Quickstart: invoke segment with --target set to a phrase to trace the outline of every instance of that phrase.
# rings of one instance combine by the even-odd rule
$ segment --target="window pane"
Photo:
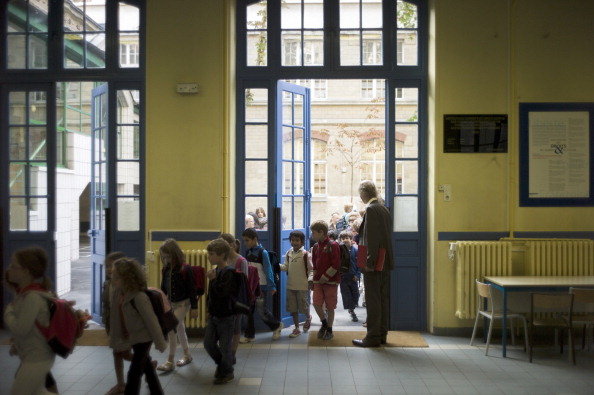
[[[35,127],[31,127],[29,130],[29,143],[30,145],[29,150],[30,160],[46,160],[47,158],[46,148],[47,148],[46,132],[46,128],[44,127],[39,128]]]
[[[293,208],[293,198],[289,197],[283,197],[282,202],[283,206],[282,207],[282,216],[281,221],[283,229],[294,229],[293,222],[293,214],[292,210]]]
[[[46,231],[48,227],[47,225],[48,219],[48,199],[44,198],[31,198],[31,203],[29,221],[29,231]]]
[[[293,128],[287,127],[283,127],[283,134],[282,136],[283,140],[283,144],[282,159],[284,159],[289,160],[293,158],[293,143],[294,137],[293,132]]]
[[[360,14],[359,5],[360,1],[340,0],[340,28],[344,29],[355,28],[361,28],[360,18]]]
[[[294,200],[293,209],[294,223],[294,227],[301,228],[305,227],[304,218],[304,198],[302,197],[295,197]]]
[[[47,69],[48,57],[48,38],[46,34],[37,34],[29,36],[29,60],[28,69]]]
[[[29,166],[29,170],[30,190],[28,194],[31,196],[48,196],[47,181],[47,166]]]
[[[304,34],[304,57],[303,64],[306,66],[320,66],[324,64],[323,49],[324,42],[323,39],[323,32],[319,31],[305,31]]]
[[[264,0],[260,2],[247,7],[247,41],[246,45],[247,49],[247,66],[267,66],[267,16],[266,1]]]
[[[117,195],[137,195],[138,187],[140,183],[140,179],[139,162],[135,161],[133,162],[117,162],[116,176],[117,180]]]
[[[418,232],[418,198],[411,196],[396,196],[394,199],[394,232]]]
[[[7,37],[7,69],[24,69],[26,64],[27,59],[25,54],[26,42],[27,39],[25,35],[16,35],[12,34]]]
[[[140,19],[139,8],[126,3],[127,2],[120,2],[119,7],[119,18],[118,25],[120,31],[138,31],[140,24]]]
[[[10,160],[26,160],[26,135],[25,128],[20,127],[16,128],[9,128],[10,140]]]
[[[409,124],[397,124],[396,129],[395,146],[396,144],[395,154],[396,158],[418,158],[418,126],[415,124],[407,125]]]
[[[268,185],[267,187],[268,180],[267,165],[267,161],[245,161],[245,175],[246,173],[245,192],[247,194],[262,194],[264,195],[268,193]]]
[[[418,161],[396,161],[396,194],[418,194]]]
[[[398,32],[397,41],[398,65],[406,65],[408,66],[417,65],[418,59],[418,51],[417,32],[408,30],[402,30]]]
[[[396,114],[395,115],[396,121],[401,122],[418,122],[418,88],[402,88],[402,99],[396,100],[395,110]]]
[[[22,198],[11,198],[10,201],[10,231],[22,231],[27,230],[27,210],[26,199]]]
[[[138,198],[117,198],[117,210],[118,215],[117,224],[117,229],[120,231],[136,231],[140,230],[140,202]]]
[[[304,152],[303,139],[303,135],[302,130],[297,130],[297,132],[294,141],[294,145],[295,149],[294,154],[294,159],[300,161],[304,160]]]
[[[21,125],[26,124],[26,92],[20,91],[18,92],[10,92],[9,95],[10,108],[9,123],[12,125]]]
[[[266,214],[266,209],[268,206],[268,197],[246,197],[245,200],[245,215],[244,213],[245,225],[247,226],[250,219],[247,215],[251,215],[253,219],[254,218],[259,216],[256,213],[260,207],[264,212],[265,216],[252,221],[254,221],[254,225],[252,227],[263,230],[267,229],[268,220],[268,216]]]
[[[379,65],[383,64],[382,37],[381,31],[366,31],[363,35],[363,65]]]
[[[397,28],[417,28],[417,8],[414,4],[402,1],[397,1]]]
[[[282,188],[283,194],[289,195],[293,194],[294,186],[294,182],[293,169],[292,162],[283,162],[282,169],[283,167],[283,178],[282,176],[283,183]]]
[[[18,195],[25,195],[26,191],[26,165],[19,163],[11,163],[9,167],[10,175],[9,184],[10,190],[9,194],[13,196]]]
[[[293,194],[303,194],[304,190],[304,163],[295,163],[293,164],[294,172],[294,183]]]
[[[245,132],[245,140],[246,158],[260,158],[264,159],[268,157],[267,150],[268,150],[267,137],[268,130],[267,125],[246,125]]]
[[[85,34],[86,41],[86,68],[105,68],[105,34]]]
[[[284,31],[281,36],[283,45],[282,46],[283,53],[282,54],[282,66],[299,66],[302,64],[301,35],[299,31]]]
[[[323,19],[324,15],[323,10],[323,2],[316,0],[304,0],[304,28],[323,28]]]
[[[256,122],[267,123],[268,111],[268,89],[246,89],[245,94],[246,99],[245,102],[245,122]]]
[[[46,124],[46,91],[33,91],[29,93],[28,121],[28,123],[41,124]]]
[[[374,1],[372,2],[363,2],[362,7],[362,28],[381,28],[383,19],[382,16],[382,1]]]
[[[281,8],[281,29],[302,29],[302,16],[301,3],[285,3]]]
[[[360,65],[360,36],[358,31],[341,31],[340,42],[340,62],[342,66],[355,65]]]

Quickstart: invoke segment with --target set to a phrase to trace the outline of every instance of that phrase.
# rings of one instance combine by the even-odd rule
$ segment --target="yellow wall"
[[[430,321],[434,329],[471,326],[470,322],[454,317],[454,263],[447,258],[448,241],[437,241],[439,232],[490,231],[495,232],[540,231],[591,231],[594,218],[594,208],[520,208],[518,194],[518,107],[520,102],[567,102],[594,101],[594,78],[592,68],[594,61],[594,29],[591,19],[594,14],[594,2],[587,0],[552,1],[530,0],[505,1],[493,0],[434,0],[431,7],[434,20],[433,56],[430,87],[434,110],[430,115],[431,127],[435,130],[430,187],[433,191],[434,216],[432,220],[430,272]],[[509,154],[443,154],[443,114],[478,114],[508,113],[510,138]],[[453,201],[444,203],[442,194],[435,192],[438,184],[452,184]]]
[[[590,231],[594,220],[594,208],[520,208],[518,202],[518,102],[557,102],[594,101],[594,78],[591,71],[594,60],[594,29],[591,18],[594,13],[594,2],[587,0],[431,0],[431,39],[429,98],[429,223],[428,265],[429,319],[431,328],[467,327],[472,324],[454,317],[454,264],[447,257],[448,241],[436,241],[440,232]],[[147,215],[147,230],[176,230],[217,231],[231,229],[234,188],[233,136],[234,68],[231,0],[148,0],[147,69]],[[443,154],[443,114],[509,114],[509,154]],[[174,92],[178,82],[197,82],[201,92],[194,96],[181,96]],[[452,202],[443,202],[443,194],[436,192],[438,184],[452,184]],[[150,241],[147,234],[147,247],[156,248]]]

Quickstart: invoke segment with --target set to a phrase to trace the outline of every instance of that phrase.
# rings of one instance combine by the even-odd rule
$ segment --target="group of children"
[[[160,246],[160,258],[163,264],[161,288],[179,322],[175,332],[169,332],[168,339],[164,337],[148,296],[145,270],[137,260],[129,258],[120,252],[112,252],[105,259],[106,280],[103,285],[103,319],[113,353],[114,365],[117,383],[106,395],[139,393],[143,374],[152,394],[164,394],[156,370],[167,372],[193,362],[184,325],[186,315],[196,318],[199,292],[195,287],[192,276],[188,275],[183,252],[174,239],[168,239]],[[223,384],[232,380],[238,344],[255,341],[254,314],[258,314],[273,333],[272,340],[278,340],[284,325],[269,311],[269,297],[277,292],[273,272],[268,253],[259,242],[257,230],[248,227],[241,235],[247,249],[245,258],[239,254],[240,243],[233,235],[225,233],[207,245],[208,260],[214,267],[205,274],[210,281],[207,296],[208,321],[204,338],[204,347],[217,366],[213,384]],[[307,317],[302,328],[305,333],[310,329],[311,321],[309,296],[313,290],[313,306],[321,322],[318,338],[328,340],[333,338],[332,328],[337,301],[337,290],[340,283],[345,307],[353,315],[358,291],[356,284],[360,275],[356,266],[356,246],[352,245],[352,232],[341,233],[342,247],[328,237],[328,224],[323,221],[315,221],[311,226],[312,235],[316,243],[310,252],[304,249],[305,235],[299,230],[290,233],[291,246],[279,268],[287,273],[286,310],[293,316],[294,328],[289,337],[294,338],[301,334],[299,313]],[[50,287],[45,273],[48,263],[47,254],[40,248],[15,252],[6,275],[17,292],[15,300],[7,306],[4,319],[14,336],[15,351],[22,360],[12,390],[12,394],[36,393],[55,384],[50,372],[54,359],[53,353],[32,322],[37,321],[42,324],[50,319],[47,304],[34,294],[23,292],[32,288],[48,291]],[[251,297],[244,337],[240,339],[242,313],[238,313],[234,307],[239,287],[237,273],[245,274]],[[347,273],[340,273],[341,248],[348,248],[353,268]],[[161,366],[150,357],[150,350],[153,345],[162,353],[169,347],[169,358]],[[174,363],[178,340],[184,356]],[[127,376],[124,380],[124,361],[131,361]]]

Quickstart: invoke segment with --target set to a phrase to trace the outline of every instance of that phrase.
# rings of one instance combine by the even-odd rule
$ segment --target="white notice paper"
[[[589,113],[584,111],[564,112],[529,112],[529,198],[590,198],[589,183],[590,178],[589,171],[589,146]]]

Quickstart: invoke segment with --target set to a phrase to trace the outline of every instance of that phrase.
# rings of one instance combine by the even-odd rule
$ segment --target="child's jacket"
[[[313,249],[313,282],[323,284],[336,284],[340,283],[340,273],[339,271],[341,259],[340,252],[340,248],[338,243],[329,241],[331,240],[327,236],[325,240],[316,244]]]

